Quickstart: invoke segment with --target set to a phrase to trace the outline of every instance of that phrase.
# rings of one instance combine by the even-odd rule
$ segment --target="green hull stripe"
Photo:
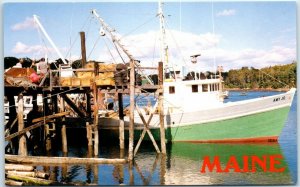
[[[271,111],[250,115],[232,119],[206,123],[200,124],[192,124],[187,126],[175,127],[166,129],[166,137],[168,141],[198,141],[235,139],[255,138],[264,137],[270,137],[279,136],[285,123],[290,107],[283,107],[285,108],[276,109]],[[156,140],[160,139],[159,133],[159,129],[152,130],[151,130]],[[142,130],[135,130],[135,139],[139,139]],[[145,138],[149,138],[147,135]]]

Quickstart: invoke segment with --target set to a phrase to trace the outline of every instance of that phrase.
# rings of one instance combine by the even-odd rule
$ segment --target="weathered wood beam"
[[[36,177],[45,179],[49,177],[49,173],[45,173],[40,171],[22,171],[8,170],[7,172],[8,174],[17,175],[32,177]]]
[[[31,177],[18,175],[12,174],[8,174],[7,173],[6,178],[14,180],[21,181],[31,184],[40,185],[50,185],[54,183],[54,181],[43,179]]]
[[[69,114],[69,110],[68,112],[63,112],[55,114],[42,117],[37,118],[32,120],[32,123],[36,123],[42,121],[56,118],[60,118],[64,116]]]
[[[47,120],[46,119],[44,124],[44,121],[41,121],[35,124],[23,129],[22,130],[12,134],[6,137],[5,138],[6,141],[12,140],[11,139],[21,135],[25,133],[30,130],[34,129],[41,126],[45,124],[46,123],[50,122],[52,120],[50,119]]]
[[[24,112],[24,104],[23,95],[21,92],[18,97],[18,112],[17,116],[18,120],[18,132],[21,132],[24,128],[24,116],[23,118]],[[26,156],[27,154],[27,143],[26,138],[25,136],[21,136],[19,139],[19,148],[18,153],[19,155]]]
[[[11,180],[5,180],[5,185],[12,186],[23,186],[24,184],[24,182],[22,182]]]
[[[72,100],[65,94],[60,94],[60,95],[66,102],[74,111],[75,112],[80,116],[78,117],[84,118],[88,116],[85,112],[85,111],[80,110]]]
[[[119,110],[118,108],[119,116],[119,137],[120,145],[120,149],[124,149],[125,147],[124,138],[125,140],[124,135],[125,137],[124,132],[124,119],[123,102],[123,95],[122,93],[118,93],[118,100]]]
[[[38,164],[45,164],[43,163],[52,164],[123,164],[127,162],[126,159],[116,159],[96,158],[86,158],[66,157],[56,157],[36,156],[28,156],[10,155],[6,154],[5,156],[5,160],[9,162],[16,163]]]
[[[5,170],[10,170],[25,171],[33,171],[34,169],[34,167],[32,166],[27,165],[13,164],[5,164]]]
[[[163,154],[166,154],[166,146],[165,133],[164,116],[164,107],[163,102],[164,98],[163,96],[163,92],[160,92],[159,95],[158,100],[159,104],[158,109],[159,109],[160,127],[161,150]],[[159,76],[158,74],[159,80],[159,85],[163,86],[163,62],[159,62],[159,68],[158,66]],[[163,90],[163,87],[162,88]]]
[[[129,118],[129,142],[128,153],[128,157],[129,161],[132,161],[134,156],[134,119],[134,107],[135,103],[134,99],[135,95],[135,68],[134,61],[131,61],[130,64],[130,105],[129,109],[130,113]]]

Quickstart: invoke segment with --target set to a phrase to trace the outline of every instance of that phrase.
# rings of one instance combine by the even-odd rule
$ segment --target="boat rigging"
[[[133,61],[135,65],[140,72],[147,80],[151,85],[154,85],[153,81],[138,67],[140,67],[139,60],[135,59],[132,54],[130,54],[128,50],[120,43],[120,39],[119,39],[113,34],[115,31],[115,29],[111,28],[99,15],[94,8],[91,12],[99,21],[102,27],[99,34],[102,36],[106,35],[105,34],[105,31],[107,31],[112,39],[112,42],[117,46],[122,49],[122,51],[126,54],[130,61]],[[116,48],[117,50],[117,47]]]

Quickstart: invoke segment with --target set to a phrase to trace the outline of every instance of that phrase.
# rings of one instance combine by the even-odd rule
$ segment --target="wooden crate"
[[[116,71],[116,64],[112,64],[98,63],[98,70],[101,71]],[[94,63],[92,62],[87,63],[84,67],[84,68],[93,69],[94,67]]]
[[[91,79],[89,78],[84,78],[86,79],[81,78],[81,86],[90,86],[91,84]]]
[[[109,78],[114,78],[114,72],[105,72],[103,73],[99,73],[96,78],[100,78],[104,79]]]
[[[113,85],[114,87],[115,83],[113,76],[110,75],[113,75],[113,72],[107,72],[105,73],[101,73],[97,76],[95,78],[96,85]]]
[[[71,85],[74,86],[80,86],[81,84],[80,78],[74,77],[72,77],[71,80]]]
[[[106,86],[104,85],[111,86],[115,86],[115,81],[113,79],[110,78],[106,79],[102,80],[104,79],[97,79],[95,80],[96,84],[96,85],[101,86]]]
[[[99,64],[99,71],[113,71],[111,72],[116,71],[116,64]]]
[[[61,77],[59,83],[60,81],[60,85],[63,86],[71,86],[71,77]]]
[[[92,78],[94,75],[94,73],[92,72],[77,72],[77,77],[80,78]]]

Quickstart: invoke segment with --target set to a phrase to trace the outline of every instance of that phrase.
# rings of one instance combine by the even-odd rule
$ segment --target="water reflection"
[[[222,184],[231,185],[254,184],[291,184],[292,182],[288,166],[285,160],[282,161],[281,165],[277,166],[286,168],[284,172],[277,173],[265,172],[259,169],[254,173],[238,173],[234,172],[224,173],[209,172],[203,173],[199,173],[203,163],[203,156],[209,156],[212,158],[219,155],[222,168],[227,164],[228,160],[231,155],[235,156],[239,165],[241,166],[243,162],[242,157],[247,155],[250,156],[255,155],[259,157],[266,155],[282,155],[280,147],[278,143],[258,144],[202,144],[180,143],[173,143],[169,157],[171,163],[166,172],[165,177],[165,184],[183,184],[190,185],[194,184],[205,185],[216,184],[220,185]]]
[[[287,163],[284,159],[278,167],[284,167],[286,171],[278,173],[265,172],[261,169],[257,169],[256,173],[238,173],[231,171],[228,173],[221,173],[211,172],[201,173],[200,170],[202,166],[204,156],[211,156],[209,157],[219,156],[222,169],[226,164],[230,156],[234,155],[239,165],[242,165],[242,156],[249,156],[254,155],[261,157],[264,155],[281,155],[283,154],[278,143],[257,144],[204,144],[182,143],[175,143],[167,145],[168,151],[167,155],[156,154],[149,146],[142,146],[133,162],[122,165],[96,165],[91,164],[83,165],[64,165],[54,166],[52,165],[40,166],[36,169],[51,172],[51,179],[63,184],[92,185],[118,185],[122,184],[129,185],[232,185],[255,184],[263,185],[272,184],[279,184],[281,185],[293,183]],[[123,157],[127,155],[127,150],[119,151],[118,146],[115,146],[114,157]],[[90,156],[87,152],[85,156]]]

